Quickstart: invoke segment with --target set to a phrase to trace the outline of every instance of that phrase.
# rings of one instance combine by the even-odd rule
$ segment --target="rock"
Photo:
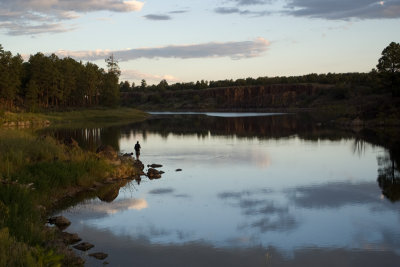
[[[138,169],[143,171],[144,167],[144,164],[139,160],[135,160],[133,164],[134,167]]]
[[[68,245],[74,244],[81,241],[82,239],[77,235],[79,234],[74,233],[62,232],[61,235],[64,243]]]
[[[87,242],[83,242],[77,245],[73,246],[74,248],[82,251],[86,251],[94,247],[94,245]]]
[[[106,261],[105,262],[104,260],[103,265],[108,265],[110,263]]]
[[[93,257],[99,260],[103,260],[108,257],[108,254],[100,252],[96,252],[96,253],[89,254],[89,256]]]
[[[163,166],[164,165],[158,164],[150,164],[152,165],[147,165],[147,167],[155,168],[159,168]]]
[[[62,228],[64,229],[70,225],[71,223],[68,219],[63,216],[56,216],[48,219],[48,223],[56,225],[56,226],[61,229]]]
[[[182,169],[177,169],[174,171],[178,172],[182,171]]]
[[[161,178],[161,173],[157,170],[153,168],[149,168],[147,174],[148,178],[151,179],[157,179]]]

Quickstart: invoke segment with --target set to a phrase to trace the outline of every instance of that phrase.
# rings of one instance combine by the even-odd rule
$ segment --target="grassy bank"
[[[78,145],[65,144],[48,136],[37,136],[31,129],[25,130],[2,127],[0,133],[0,266],[75,266],[78,262],[73,262],[73,258],[65,256],[66,250],[54,245],[57,234],[56,230],[45,227],[47,217],[53,208],[55,203],[66,196],[90,188],[93,184],[101,182],[108,178],[120,176],[126,173],[136,173],[134,167],[130,165],[116,165],[107,158],[95,153],[82,150]],[[91,110],[60,113],[36,114],[21,113],[19,114],[6,114],[16,121],[20,120],[25,121],[29,119],[36,120],[50,120],[53,125],[63,124],[74,125],[105,122],[106,124],[125,123],[144,119],[147,115],[142,112],[129,109],[120,109],[118,110]]]
[[[32,134],[24,131],[2,129],[0,133],[0,246],[0,266],[56,266],[62,263],[63,255],[48,245],[55,238],[55,232],[51,231],[44,227],[47,213],[55,199],[60,196],[70,187],[81,185],[88,185],[94,181],[104,179],[104,174],[113,168],[103,160],[98,158],[93,154],[87,153],[78,148],[68,147],[50,138],[38,138]]]
[[[96,109],[86,109],[61,112],[49,112],[41,113],[19,112],[21,113],[3,112],[0,113],[0,125],[7,126],[17,126],[38,125],[38,126],[49,123],[55,126],[60,125],[67,125],[70,127],[78,127],[85,126],[83,127],[110,126],[124,124],[146,119],[148,115],[146,113],[136,109],[128,108],[121,108],[111,109],[100,108]]]

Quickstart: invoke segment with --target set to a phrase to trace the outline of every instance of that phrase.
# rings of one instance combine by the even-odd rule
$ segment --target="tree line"
[[[314,73],[301,76],[294,76],[264,77],[252,78],[252,77],[236,79],[237,80],[230,79],[211,81],[207,81],[203,80],[195,82],[180,83],[176,83],[169,85],[166,80],[162,80],[158,85],[142,85],[147,83],[144,79],[139,87],[134,84],[130,85],[129,81],[120,82],[120,91],[124,92],[145,90],[154,91],[170,90],[175,91],[192,89],[197,90],[211,88],[245,86],[255,86],[277,84],[311,83],[330,84],[336,84],[341,83],[346,84],[369,85],[376,82],[378,77],[376,71],[369,73],[338,73],[318,74]]]
[[[38,53],[30,56],[28,61],[24,62],[20,54],[14,55],[9,51],[5,51],[0,43],[0,107],[11,110],[18,106],[29,110],[52,109],[71,107],[114,106],[118,105],[120,100],[120,92],[140,91],[145,92],[156,92],[168,90],[174,91],[185,90],[199,90],[208,88],[281,84],[308,83],[334,84],[347,90],[355,86],[362,86],[385,92],[389,91],[395,96],[400,95],[400,44],[392,42],[384,49],[375,69],[367,73],[338,73],[318,74],[314,73],[301,76],[266,77],[238,79],[230,79],[214,81],[180,82],[169,85],[165,78],[155,85],[150,85],[143,79],[139,85],[125,81],[119,82],[120,71],[117,63],[111,55],[107,60],[107,71],[90,62],[84,64],[68,57],[60,58],[53,54],[47,56],[42,53]]]
[[[16,107],[21,107],[31,111],[43,109],[54,109],[70,107],[113,106],[118,105],[119,101],[119,86],[118,81],[120,73],[117,63],[111,57],[106,60],[108,69],[107,71],[90,62],[84,64],[68,57],[64,58],[60,58],[54,54],[47,56],[42,53],[38,53],[30,56],[28,61],[24,62],[20,54],[14,55],[9,51],[5,51],[0,44],[0,107],[10,110],[12,110]]]
[[[363,86],[373,88],[382,92],[390,91],[395,95],[399,94],[400,76],[400,43],[391,42],[382,52],[382,56],[379,60],[377,66],[368,73],[335,73],[319,74],[315,73],[299,76],[288,76],[248,78],[217,80],[219,81],[208,81],[202,80],[194,82],[190,82],[182,83],[180,82],[169,85],[165,79],[161,80],[159,84],[153,85],[147,85],[147,82],[143,79],[140,84],[136,86],[135,83],[130,84],[129,81],[122,81],[120,84],[120,92],[127,92],[134,91],[151,92],[169,90],[173,91],[186,90],[198,90],[210,88],[244,86],[259,86],[275,84],[315,83],[324,84],[333,84],[342,87]]]

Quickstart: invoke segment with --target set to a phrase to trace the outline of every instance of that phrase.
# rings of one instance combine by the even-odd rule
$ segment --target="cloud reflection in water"
[[[145,199],[123,199],[121,200],[114,201],[110,203],[101,202],[97,202],[81,205],[74,209],[81,214],[85,214],[85,217],[101,217],[105,215],[115,214],[122,211],[127,210],[140,210],[145,209],[149,206]]]

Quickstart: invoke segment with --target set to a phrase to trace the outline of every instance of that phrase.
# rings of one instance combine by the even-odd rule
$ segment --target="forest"
[[[68,107],[114,106],[118,105],[119,101],[119,90],[118,81],[120,73],[117,63],[110,58],[106,59],[108,69],[107,71],[90,62],[84,64],[68,57],[62,59],[54,54],[47,56],[42,53],[38,53],[30,56],[28,61],[24,62],[20,54],[14,55],[9,51],[5,51],[0,44],[0,108],[8,110],[16,110],[21,109],[30,111],[34,111],[46,109],[64,109]]]
[[[384,49],[377,65],[369,73],[333,73],[321,74],[313,73],[301,76],[244,78],[234,80],[230,79],[214,81],[180,82],[169,85],[166,80],[161,80],[158,84],[150,85],[143,79],[139,85],[125,81],[119,81],[120,71],[117,63],[112,56],[106,59],[107,65],[107,70],[102,69],[95,64],[88,62],[84,64],[69,57],[61,58],[54,54],[48,55],[39,52],[34,55],[31,55],[25,63],[20,54],[14,55],[9,51],[4,50],[0,43],[0,109],[17,111],[22,110],[30,111],[53,110],[62,110],[72,108],[102,106],[111,107],[120,105],[120,91],[124,99],[127,93],[156,94],[167,91],[200,90],[214,88],[252,86],[265,86],[275,84],[327,84],[335,86],[335,94],[346,95],[353,90],[361,88],[364,93],[391,93],[393,97],[400,95],[400,44],[392,42]],[[142,101],[148,99],[148,97],[142,97]]]
[[[250,77],[237,79],[236,80],[230,79],[211,81],[202,80],[194,82],[180,82],[169,85],[165,79],[154,85],[148,85],[145,79],[141,80],[140,85],[130,84],[129,81],[121,81],[119,85],[121,92],[146,92],[169,91],[192,90],[198,90],[212,88],[247,86],[263,86],[275,84],[296,84],[303,83],[326,84],[335,85],[342,88],[347,88],[351,91],[351,87],[365,87],[372,88],[371,91],[384,93],[389,92],[394,95],[398,94],[400,82],[400,43],[391,42],[382,52],[382,55],[376,67],[371,69],[369,73],[360,73],[356,72],[350,73],[334,73],[320,74],[314,73],[298,76],[285,76],[267,77],[269,76],[254,78]]]

